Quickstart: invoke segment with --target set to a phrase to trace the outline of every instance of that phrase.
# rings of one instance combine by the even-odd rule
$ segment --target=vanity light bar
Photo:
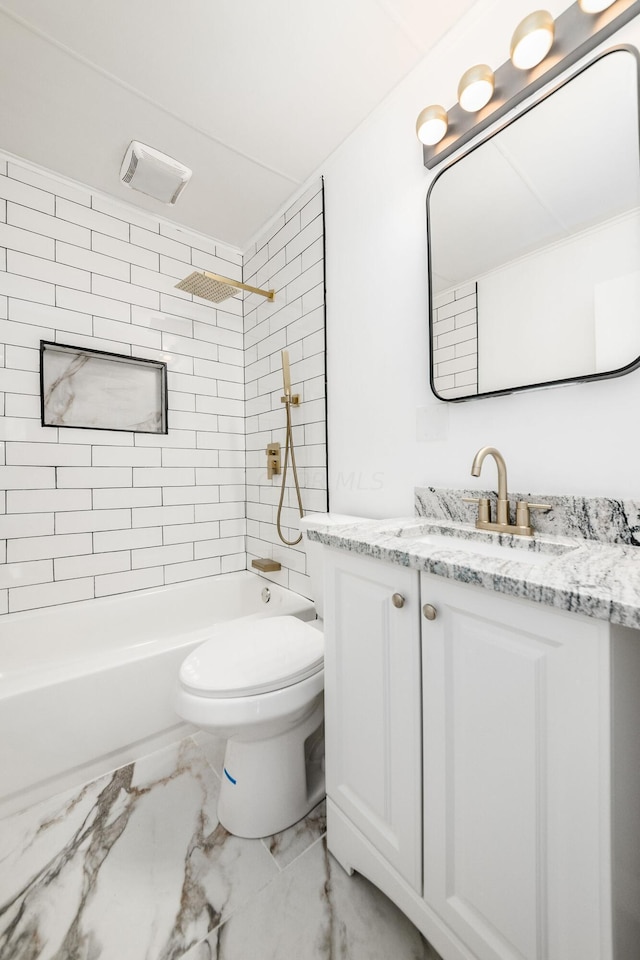
[[[449,123],[446,132],[438,143],[423,145],[424,165],[429,169],[435,167],[541,87],[553,80],[640,13],[640,0],[616,0],[596,15],[583,11],[581,2],[575,2],[555,20],[555,35],[553,45],[541,63],[530,69],[518,69],[509,59],[495,71],[495,89],[500,96],[492,100],[477,112],[470,113],[458,103],[443,113]]]

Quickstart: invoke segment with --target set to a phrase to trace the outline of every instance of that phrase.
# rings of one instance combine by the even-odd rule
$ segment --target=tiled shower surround
[[[478,392],[478,354],[477,321],[478,295],[476,283],[470,283],[434,297],[434,315],[432,320],[434,384],[435,391],[442,398],[452,398],[471,395]]]
[[[277,484],[266,480],[265,457],[258,458],[254,443],[283,432],[284,408],[276,408],[278,346],[290,344],[293,377],[306,405],[293,412],[310,510],[325,509],[325,481],[308,470],[324,462],[324,399],[322,213],[321,184],[295,204],[246,258],[245,277],[274,285],[279,293],[273,306],[258,298],[228,300],[218,306],[176,290],[175,283],[197,267],[242,280],[242,253],[21,162],[0,159],[0,531],[0,614],[141,589],[246,568],[245,369],[247,376],[252,552],[259,544],[261,556],[279,555],[284,569],[278,580],[299,590],[307,584],[302,553],[274,547],[272,506]],[[166,361],[168,368],[168,436],[48,427],[40,425],[39,346],[42,340]],[[247,335],[245,351],[243,305],[246,311]]]
[[[276,519],[282,476],[266,479],[265,448],[271,440],[281,443],[283,464],[286,435],[286,416],[284,408],[281,351],[287,349],[290,358],[292,392],[300,395],[300,405],[291,408],[295,455],[304,509],[308,512],[326,512],[327,508],[323,197],[322,181],[317,182],[280,217],[245,256],[245,283],[279,291],[274,304],[252,294],[245,301],[247,508],[247,549],[249,558],[265,556],[279,560],[283,568],[271,578],[309,597],[310,585],[305,574],[305,555],[300,546],[284,547],[277,536]],[[280,525],[287,540],[295,541],[299,514],[290,462]]]

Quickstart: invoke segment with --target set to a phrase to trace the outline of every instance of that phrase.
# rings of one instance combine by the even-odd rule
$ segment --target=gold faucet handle
[[[530,503],[526,501],[518,501],[516,505],[516,525],[522,527],[530,527],[530,510],[549,511],[553,509],[552,505],[544,504]]]
[[[480,522],[490,522],[490,502],[488,498],[484,498],[462,497],[463,502],[472,503],[478,503],[478,511],[477,520]]]

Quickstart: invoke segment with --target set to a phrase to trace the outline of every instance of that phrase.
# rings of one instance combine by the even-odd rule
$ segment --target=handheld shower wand
[[[291,461],[300,517],[304,516],[303,508],[295,458],[290,409],[291,405],[297,406],[300,398],[291,394],[291,386],[289,356],[287,349],[281,352],[282,360],[284,396],[280,400],[285,403],[286,411],[286,431],[285,454],[282,475],[282,481],[276,521],[278,536],[283,543],[290,546],[296,545],[302,541],[302,533],[295,540],[289,541],[284,537],[281,527],[281,516],[285,493],[286,478],[288,466],[289,454],[291,455]]]
[[[287,350],[281,350],[283,377],[283,381],[285,397],[290,398],[291,394],[290,366],[289,361],[289,355]]]

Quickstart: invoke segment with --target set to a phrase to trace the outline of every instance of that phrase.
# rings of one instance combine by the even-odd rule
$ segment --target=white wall
[[[485,61],[497,67],[507,59],[510,36],[520,19],[532,10],[529,0],[481,0],[325,164],[329,477],[331,510],[363,515],[386,516],[413,513],[413,487],[418,484],[458,487],[496,483],[490,470],[477,482],[469,477],[474,452],[485,443],[497,446],[506,457],[511,488],[539,492],[637,497],[640,491],[640,450],[633,438],[629,411],[640,409],[640,371],[618,379],[445,405],[430,394],[428,372],[425,197],[434,174],[422,166],[422,151],[414,135],[415,118],[422,107],[431,102],[454,103],[458,79],[469,65]],[[637,21],[620,31],[606,46],[625,41],[640,45],[640,25]],[[567,2],[547,4],[554,16],[567,7]]]

